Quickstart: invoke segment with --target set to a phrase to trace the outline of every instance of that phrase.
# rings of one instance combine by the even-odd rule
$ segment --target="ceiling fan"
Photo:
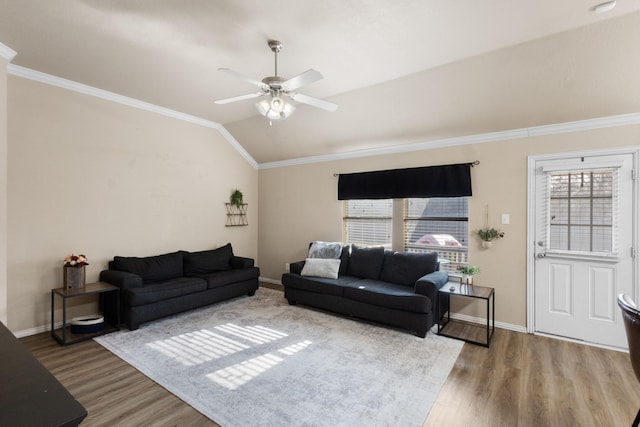
[[[337,109],[338,105],[324,100],[293,92],[297,89],[315,82],[323,78],[322,74],[315,70],[310,69],[289,79],[278,76],[278,69],[277,56],[283,46],[280,41],[270,40],[268,45],[275,55],[275,76],[264,77],[261,81],[248,77],[243,74],[227,68],[218,68],[222,72],[242,79],[260,88],[259,92],[213,101],[217,104],[223,104],[267,96],[255,104],[261,115],[267,117],[270,121],[286,119],[295,109],[294,105],[282,98],[287,97],[294,101],[333,112]]]

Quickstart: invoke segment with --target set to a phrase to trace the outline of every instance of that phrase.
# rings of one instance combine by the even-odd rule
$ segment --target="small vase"
[[[85,284],[85,266],[76,267],[74,266],[64,266],[63,271],[64,289],[68,290],[84,288]]]
[[[462,277],[461,275],[460,281],[461,285],[473,285],[473,276],[469,275],[463,275]]]
[[[482,247],[486,249],[490,249],[492,246],[492,241],[482,241]]]

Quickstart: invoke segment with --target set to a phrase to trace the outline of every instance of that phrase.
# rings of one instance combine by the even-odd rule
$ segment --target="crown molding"
[[[114,102],[128,106],[162,115],[217,130],[227,142],[231,144],[251,165],[254,169],[258,169],[258,164],[255,160],[221,124],[198,117],[190,115],[142,101],[72,81],[23,67],[12,64],[7,66],[9,74],[57,87]]]
[[[548,135],[584,131],[605,128],[640,124],[640,113],[627,114],[540,126],[488,133],[457,137],[402,145],[391,147],[378,148],[342,153],[307,157],[259,164],[259,170],[302,165],[325,162],[381,155],[385,155],[464,145],[478,144],[503,140],[518,139]]]
[[[17,54],[18,53],[7,46],[1,43],[0,44],[0,57],[1,57],[8,61],[6,62],[10,62],[14,59]]]
[[[227,142],[231,144],[254,169],[269,169],[367,157],[427,150],[439,148],[525,138],[606,128],[640,124],[640,113],[634,113],[518,129],[479,134],[385,147],[341,153],[306,157],[258,164],[253,158],[227,130],[224,126],[215,122],[100,89],[37,71],[10,63],[7,68],[9,74],[129,106],[217,130]],[[0,43],[0,56],[10,61],[15,57],[16,52]]]

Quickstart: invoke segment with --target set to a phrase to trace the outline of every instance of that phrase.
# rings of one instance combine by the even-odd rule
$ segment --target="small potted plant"
[[[230,204],[234,205],[239,208],[243,203],[243,194],[239,189],[235,189],[232,193],[230,197]]]
[[[457,269],[462,275],[460,280],[462,284],[473,285],[473,277],[480,273],[480,268],[476,266],[470,265],[462,266],[461,264]]]
[[[498,229],[492,228],[483,228],[477,231],[478,235],[482,241],[482,246],[487,249],[491,247],[493,241],[504,237],[504,232]]]

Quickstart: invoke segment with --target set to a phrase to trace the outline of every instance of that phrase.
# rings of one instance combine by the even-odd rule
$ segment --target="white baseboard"
[[[487,319],[455,313],[451,313],[451,319],[459,320],[482,325],[486,325]],[[495,323],[495,327],[522,333],[527,333],[527,329],[523,326],[517,325],[496,321]]]
[[[21,338],[45,332],[51,332],[51,327],[50,323],[45,325],[39,326],[32,328],[14,332],[14,336],[17,338]],[[56,329],[61,328],[63,322],[58,322],[54,325]]]
[[[278,285],[282,286],[282,282],[279,280],[262,277],[259,277],[259,281],[262,282]]]

